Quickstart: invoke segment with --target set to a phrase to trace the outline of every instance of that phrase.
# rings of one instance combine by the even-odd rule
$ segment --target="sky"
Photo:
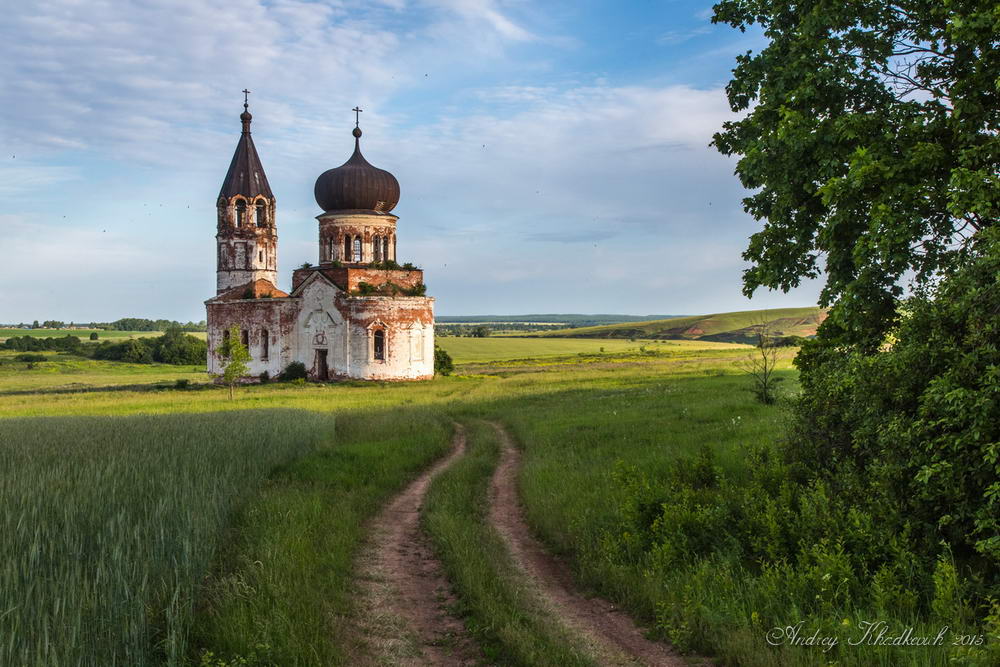
[[[815,304],[820,284],[810,282],[789,293],[759,291],[750,301],[741,294],[742,252],[762,223],[743,212],[735,162],[709,146],[712,134],[733,117],[723,92],[738,54],[764,47],[762,35],[710,24],[711,2],[677,0],[29,0],[8,4],[0,28],[0,276],[0,323],[38,320],[107,321],[129,316],[198,321],[205,318],[204,301],[215,294],[215,201],[239,137],[244,88],[251,90],[252,133],[277,202],[279,287],[288,290],[292,269],[319,257],[314,181],[321,172],[344,163],[353,149],[354,106],[361,106],[362,151],[372,165],[391,171],[401,183],[397,260],[421,266],[438,315],[553,313],[695,314]]]

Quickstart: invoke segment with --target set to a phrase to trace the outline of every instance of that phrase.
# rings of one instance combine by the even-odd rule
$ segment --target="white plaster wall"
[[[295,360],[302,362],[312,375],[316,372],[316,349],[326,349],[329,376],[348,375],[345,338],[346,329],[343,317],[334,304],[340,290],[323,279],[315,279],[306,286],[301,295],[302,305],[295,326],[295,349],[293,353]]]

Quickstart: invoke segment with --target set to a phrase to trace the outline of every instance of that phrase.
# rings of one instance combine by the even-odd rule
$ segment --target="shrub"
[[[20,354],[15,357],[16,361],[27,362],[43,362],[47,360],[46,355],[25,353],[26,354]]]
[[[190,384],[190,379],[177,379],[175,382],[174,388],[180,390],[184,390],[189,388]]]
[[[281,381],[305,380],[308,375],[305,365],[301,362],[296,361],[288,364],[279,377]]]
[[[416,284],[409,288],[403,290],[403,293],[408,296],[425,296],[427,288],[425,284],[421,282]]]
[[[801,370],[803,394],[796,408],[796,448],[789,453],[804,465],[838,481],[845,491],[881,505],[885,513],[913,524],[915,548],[925,560],[940,556],[942,540],[951,550],[959,568],[968,568],[995,595],[1000,595],[1000,466],[996,443],[1000,441],[1000,351],[1000,231],[992,228],[981,231],[965,265],[948,273],[935,288],[914,294],[905,304],[900,322],[885,345],[874,353],[849,352],[824,340],[808,341],[796,361]]]
[[[450,375],[454,367],[453,361],[447,351],[439,347],[435,346],[434,355],[434,367],[435,373],[445,376]]]
[[[261,384],[266,384],[270,382],[270,377],[269,372],[265,370],[259,376],[259,380]]]
[[[89,336],[89,340],[93,341],[97,341],[99,337],[97,332],[92,332]]]

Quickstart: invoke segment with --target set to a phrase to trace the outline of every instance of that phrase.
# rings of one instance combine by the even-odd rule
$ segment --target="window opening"
[[[269,333],[267,329],[262,329],[261,334],[261,360],[267,360],[269,356]]]
[[[256,206],[256,221],[257,227],[266,227],[266,208],[264,202],[258,202]]]
[[[374,360],[385,360],[385,332],[382,330],[376,330],[374,333]]]
[[[235,227],[241,227],[245,218],[246,210],[246,202],[242,200],[238,200],[236,204],[236,210]]]
[[[362,245],[360,237],[355,237],[353,241],[353,262],[361,263],[362,259]]]

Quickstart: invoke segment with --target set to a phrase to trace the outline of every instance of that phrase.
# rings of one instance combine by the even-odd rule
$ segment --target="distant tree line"
[[[88,357],[99,360],[110,360],[134,363],[163,363],[179,365],[205,364],[207,357],[207,346],[206,342],[188,334],[178,327],[171,327],[162,336],[126,340],[119,342],[106,341],[98,343],[90,342],[85,343],[79,337],[70,335],[44,338],[28,336],[12,337],[0,344],[0,348],[22,352],[57,351]]]
[[[144,318],[122,318],[112,322],[97,322],[79,323],[50,320],[40,322],[36,320],[29,324],[22,322],[12,328],[31,329],[61,329],[78,327],[83,328],[123,331],[166,331],[172,329],[191,332],[196,331],[207,331],[206,321],[184,323],[162,319],[153,320]]]
[[[466,325],[435,325],[435,335],[443,337],[445,336],[462,337],[479,337],[481,338],[490,336],[493,331],[491,328],[483,325],[472,326]]]

